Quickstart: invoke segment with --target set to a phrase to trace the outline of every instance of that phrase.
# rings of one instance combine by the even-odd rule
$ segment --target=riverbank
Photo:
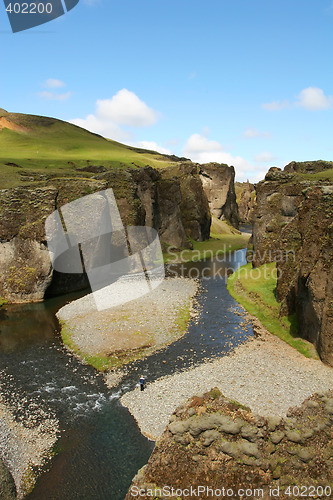
[[[192,241],[193,246],[192,250],[187,249],[179,250],[174,247],[170,246],[163,255],[164,261],[166,264],[170,264],[192,262],[197,262],[203,260],[212,259],[217,256],[226,255],[233,251],[246,248],[251,234],[249,233],[242,233],[226,222],[213,218],[211,230],[210,239],[205,241]]]
[[[102,311],[97,311],[91,294],[70,303],[59,310],[57,316],[61,324],[61,332],[64,343],[85,362],[102,371],[110,369],[116,369],[130,362],[148,355],[170,344],[181,337],[186,331],[191,314],[193,314],[192,303],[199,286],[197,281],[185,278],[173,278],[164,280],[158,288],[134,300]],[[129,281],[118,283],[126,297],[130,294],[136,282]]]
[[[33,489],[39,472],[41,468],[51,457],[53,452],[53,448],[58,438],[59,432],[59,423],[55,418],[47,414],[36,404],[24,398],[15,397],[11,393],[11,406],[7,403],[2,395],[2,388],[0,383],[0,458],[9,471],[14,480],[17,493],[17,498],[21,499]],[[0,372],[2,381],[6,376],[5,372]],[[16,417],[20,414],[20,418]]]
[[[175,409],[186,402],[191,396],[202,394],[217,386],[226,397],[251,408],[254,413],[266,416],[272,415],[285,416],[289,408],[299,405],[308,397],[314,393],[329,390],[333,385],[333,369],[324,365],[318,360],[308,359],[284,342],[267,331],[256,318],[252,318],[256,338],[249,340],[238,347],[229,355],[214,361],[205,363],[193,369],[164,377],[148,385],[143,393],[138,389],[125,394],[121,399],[122,404],[127,407],[137,421],[142,433],[155,441],[162,433]]]
[[[276,298],[277,276],[276,263],[271,262],[254,269],[251,263],[245,265],[241,267],[228,277],[227,288],[232,297],[238,302],[251,314],[258,318],[269,331],[293,347],[305,356],[311,358],[320,359],[313,344],[299,337],[298,332],[298,323],[296,315],[284,316],[280,315],[281,305]]]

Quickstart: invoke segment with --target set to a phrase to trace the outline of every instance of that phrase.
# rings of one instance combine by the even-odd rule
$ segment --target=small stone
[[[280,431],[274,431],[270,436],[270,441],[271,439],[272,443],[277,444],[283,439],[285,435],[284,432]]]
[[[298,448],[297,448],[293,446],[292,446],[288,448],[287,451],[290,455],[296,455],[298,452]]]
[[[204,432],[203,432],[201,436],[202,437],[204,438],[203,445],[203,446],[207,447],[211,445],[211,443],[220,437],[220,435],[218,431],[214,430],[208,430]]]
[[[310,461],[314,456],[314,454],[312,450],[308,448],[301,448],[298,452],[297,454],[300,459],[304,462],[306,463]]]
[[[223,441],[221,445],[221,448],[223,452],[229,455],[234,458],[237,458],[239,455],[239,447],[237,443],[227,441]]]
[[[331,415],[333,415],[333,406],[326,406],[326,412]]]
[[[317,408],[319,405],[319,403],[315,401],[311,400],[310,399],[307,403],[307,407],[310,408]]]
[[[266,450],[265,450],[267,454],[272,454],[276,451],[276,447],[272,442],[268,442],[267,447],[266,445]]]
[[[174,437],[175,442],[176,442],[184,446],[187,446],[190,442],[191,440],[189,436],[187,435],[182,435],[176,434]]]
[[[229,418],[224,416],[220,416],[219,423],[219,429],[225,433],[234,435],[239,433],[241,430],[243,423],[243,422],[239,420],[235,420],[235,421]]]
[[[300,432],[293,430],[295,431],[288,431],[286,434],[286,436],[288,440],[296,443],[300,443],[302,440],[302,436]]]
[[[304,439],[308,439],[312,437],[314,435],[314,431],[311,429],[307,430],[302,433],[302,435]]]
[[[214,415],[199,415],[201,416],[196,416],[192,417],[188,420],[189,428],[189,430],[192,436],[196,437],[204,431],[213,429],[216,425],[214,417]]]
[[[243,459],[243,463],[249,466],[254,466],[256,462],[257,461],[253,458],[248,456],[245,456]]]
[[[254,442],[257,438],[257,436],[258,432],[256,428],[249,425],[246,425],[242,427],[241,432],[242,437],[252,442]]]
[[[189,409],[189,413],[188,411],[190,417],[195,415],[196,413],[195,407],[194,409],[193,407]]]
[[[193,461],[198,462],[202,457],[199,455],[193,455],[192,458]]]
[[[267,418],[268,427],[270,431],[275,431],[276,427],[280,425],[281,421],[281,417],[275,416],[271,416]]]
[[[256,444],[248,442],[249,441],[242,441],[240,447],[241,451],[246,455],[251,456],[253,456],[257,458],[260,458],[261,454]]]
[[[174,435],[178,434],[179,435],[183,434],[188,431],[189,427],[189,421],[176,421],[169,424],[168,428],[170,432]]]

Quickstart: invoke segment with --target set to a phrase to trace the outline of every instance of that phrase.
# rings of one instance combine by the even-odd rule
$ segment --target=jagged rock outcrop
[[[320,162],[291,163],[282,171],[276,168],[270,169],[264,180],[257,185],[257,207],[255,211],[253,234],[253,261],[255,268],[266,262],[276,261],[278,272],[277,299],[281,302],[281,314],[296,313],[299,323],[299,335],[315,344],[322,361],[333,366],[333,223],[333,193],[332,174],[333,162]]]
[[[0,496],[1,500],[15,500],[16,498],[16,489],[14,481],[10,473],[1,460],[0,461]]]
[[[163,246],[172,245],[178,248],[192,248],[190,238],[201,241],[209,237],[211,219],[208,202],[200,180],[198,167],[188,162],[176,167],[160,171],[148,166],[144,168],[117,168],[104,172],[99,168],[99,173],[89,178],[79,176],[59,178],[45,175],[39,176],[35,173],[27,177],[23,171],[21,187],[0,190],[0,297],[16,302],[42,300],[46,293],[55,295],[85,288],[88,284],[85,274],[62,274],[53,272],[47,250],[44,224],[47,217],[55,210],[78,198],[109,188],[113,189],[124,225],[147,226],[154,227],[158,232]]]
[[[211,219],[212,219],[207,194],[202,183],[200,174],[202,166],[187,162],[165,170],[161,171],[163,182],[167,179],[173,183],[179,183],[181,192],[181,198],[180,207],[185,231],[189,237],[196,241],[202,241],[208,239],[210,235]],[[164,189],[160,189],[162,195]]]
[[[236,201],[236,197],[234,185],[234,180],[235,174],[234,167],[224,164],[210,163],[208,164],[200,165],[200,175],[204,190],[207,196],[212,216],[230,222],[234,227],[238,229],[239,225],[238,207]]]
[[[253,414],[250,409],[227,399],[216,388],[201,396],[194,396],[190,403],[177,409],[171,418],[170,423],[157,443],[147,465],[136,474],[125,500],[133,499],[133,494],[140,489],[140,498],[147,500],[152,497],[167,498],[167,494],[163,493],[163,487],[174,488],[174,495],[169,494],[169,498],[176,498],[182,496],[178,492],[192,487],[192,495],[190,491],[188,498],[213,498],[211,491],[220,491],[216,498],[223,497],[243,499],[247,490],[246,498],[261,498],[267,500],[272,498],[272,489],[276,490],[274,495],[282,500],[298,495],[292,486],[303,486],[311,498],[309,488],[314,486],[313,494],[317,492],[316,488],[327,488],[326,494],[329,498],[333,489],[333,471],[331,464],[333,453],[332,437],[333,411],[333,392],[314,395],[304,401],[301,407],[290,409],[286,418],[275,416],[266,418]],[[211,489],[207,495],[205,489],[198,495],[198,486]]]
[[[238,207],[239,217],[240,223],[247,224],[252,224],[254,210],[256,203],[256,197],[255,186],[248,181],[246,182],[236,182],[235,185],[236,199]]]

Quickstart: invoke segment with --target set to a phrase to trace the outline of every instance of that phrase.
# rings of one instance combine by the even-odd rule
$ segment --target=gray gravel
[[[59,422],[54,418],[52,418],[35,404],[26,400],[16,401],[15,408],[11,408],[4,400],[0,393],[0,457],[9,470],[15,482],[18,498],[21,499],[35,483],[36,477],[32,469],[34,467],[40,468],[45,462],[50,455],[53,446],[58,439],[59,429]],[[28,404],[26,411],[28,412],[22,421],[18,421],[13,417],[23,406]],[[6,375],[1,370],[0,374],[2,379]]]
[[[266,416],[272,415],[285,416],[290,407],[300,405],[306,398],[314,393],[333,389],[333,369],[325,365],[321,361],[306,358],[287,344],[271,334],[261,326],[260,336],[238,347],[228,356],[201,365],[187,371],[164,377],[148,385],[143,393],[137,388],[121,397],[122,404],[128,408],[137,421],[142,433],[154,440],[162,434],[174,410],[192,396],[202,394],[217,386],[225,396],[251,408],[254,413]]]
[[[164,281],[156,289],[138,298],[102,311],[97,311],[91,294],[80,299],[72,302],[59,310],[57,315],[71,334],[71,341],[83,354],[108,356],[112,353],[116,353],[145,348],[145,355],[149,355],[156,350],[173,342],[183,335],[184,331],[180,329],[177,323],[182,308],[191,306],[193,296],[197,293],[198,283],[194,280],[183,278],[164,279]],[[137,282],[128,280],[113,284],[120,287],[121,293],[130,296],[132,291],[137,287]],[[100,293],[109,294],[108,289],[102,289]]]

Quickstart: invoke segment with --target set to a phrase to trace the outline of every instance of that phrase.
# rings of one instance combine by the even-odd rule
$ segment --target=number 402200
[[[23,3],[21,4],[17,2],[15,3],[9,3],[7,7],[6,6],[6,11],[11,14],[52,14],[52,4],[50,3],[42,4],[44,3]]]

